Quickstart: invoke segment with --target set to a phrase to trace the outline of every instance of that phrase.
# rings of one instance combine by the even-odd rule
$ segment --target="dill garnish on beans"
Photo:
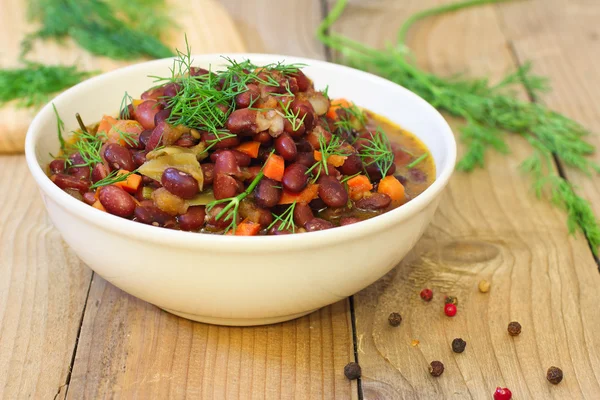
[[[205,233],[236,235],[274,235],[317,231],[360,222],[399,207],[423,192],[435,180],[435,166],[425,145],[410,133],[347,99],[330,99],[327,88],[317,90],[310,78],[302,72],[304,65],[279,63],[257,66],[249,60],[241,62],[226,58],[220,71],[192,66],[189,47],[186,53],[179,52],[171,76],[157,78],[157,85],[140,94],[139,99],[125,91],[118,116],[105,115],[97,124],[86,125],[77,114],[80,129],[67,138],[63,136],[63,124],[56,110],[61,150],[47,168],[51,180],[64,191],[95,208],[123,218],[159,227]]]

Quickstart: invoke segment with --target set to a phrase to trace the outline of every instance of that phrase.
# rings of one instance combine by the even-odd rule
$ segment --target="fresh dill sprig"
[[[130,8],[137,7],[137,14],[130,11],[119,13],[113,6],[117,5],[122,7],[124,0],[112,0],[113,5],[101,0],[29,0],[29,14],[30,18],[40,23],[41,27],[36,33],[29,35],[22,44],[22,56],[26,55],[32,47],[33,41],[38,38],[43,39],[52,38],[60,40],[68,36],[72,37],[78,45],[95,54],[116,59],[128,60],[141,57],[162,58],[173,56],[173,52],[165,45],[159,39],[165,28],[173,25],[165,22],[165,13],[155,12],[158,6],[164,4],[164,1],[153,0],[148,3],[144,0],[128,0]],[[145,19],[155,19],[160,18],[161,23],[147,23],[144,28],[138,21]],[[143,18],[138,17],[143,14]]]
[[[75,66],[51,65],[45,65],[38,63],[26,62],[24,66],[20,68],[6,69],[0,69],[0,107],[11,101],[16,100],[17,107],[37,107],[47,102],[50,96],[78,83],[93,74],[92,72],[81,71]]]
[[[333,134],[328,144],[324,135],[320,135],[319,138],[319,151],[321,154],[321,159],[311,166],[306,172],[307,175],[312,174],[313,176],[312,182],[316,182],[324,170],[326,175],[329,175],[328,160],[331,156],[337,156],[346,157],[352,154],[344,145],[344,142],[341,138]]]
[[[347,107],[339,107],[337,115],[338,115],[338,119],[334,122],[335,128],[353,137],[352,133],[357,131],[366,124],[366,116],[364,112],[359,108],[353,104]]]
[[[468,145],[465,154],[457,164],[458,170],[467,171],[484,166],[486,152],[491,148],[503,152],[509,152],[504,137],[508,131],[527,138],[545,153],[555,155],[566,165],[590,175],[594,172],[600,172],[600,166],[587,157],[595,152],[594,146],[583,138],[590,132],[578,123],[538,103],[519,100],[515,95],[513,86],[524,85],[532,99],[537,99],[548,87],[547,80],[532,74],[530,64],[524,64],[513,73],[506,76],[499,84],[493,85],[486,79],[469,79],[462,77],[444,78],[424,71],[412,63],[405,41],[406,34],[412,25],[423,18],[486,3],[497,3],[505,0],[469,0],[441,6],[420,12],[407,19],[398,31],[397,43],[382,51],[362,44],[345,36],[331,32],[331,26],[341,15],[349,0],[338,0],[317,30],[317,37],[326,45],[344,55],[347,64],[382,76],[411,90],[440,110],[465,119],[467,124],[462,128],[460,138]],[[546,168],[539,173],[531,174],[534,189],[544,186],[550,186],[550,200],[568,210],[571,231],[575,223],[579,225],[596,253],[600,242],[600,225],[585,200],[577,196],[569,183]],[[530,159],[524,165],[537,168],[538,164]]]
[[[413,168],[424,160],[428,157],[428,153],[424,153],[416,159],[407,165],[407,168]]]
[[[131,105],[133,101],[133,99],[131,95],[129,95],[127,91],[125,91],[121,102],[119,115],[124,117],[124,119],[130,119],[131,117],[129,109],[129,105]]]
[[[54,103],[52,103],[53,110],[55,114],[57,122],[57,133],[60,145],[61,152],[65,154],[66,148],[66,142],[65,142],[63,134],[65,127],[63,120],[62,120]]]
[[[386,176],[388,172],[394,163],[394,155],[389,140],[387,136],[380,127],[377,127],[376,131],[370,133],[370,138],[366,138],[364,143],[359,151],[359,155],[363,161],[364,165],[367,166],[375,164],[380,172],[382,176]]]
[[[120,182],[127,180],[128,177],[137,171],[137,170],[125,173],[119,174],[120,170],[114,170],[108,174],[105,178],[99,180],[91,185],[89,189],[96,189],[103,186],[108,186]]]
[[[296,201],[295,201],[287,207],[286,210],[279,215],[272,213],[273,218],[273,222],[267,227],[267,230],[271,229],[277,222],[281,222],[277,230],[290,230],[295,234],[296,228],[294,221],[294,212],[296,204]]]
[[[239,214],[239,206],[242,200],[246,198],[255,188],[264,175],[264,172],[261,170],[246,189],[241,193],[234,197],[227,198],[213,201],[207,204],[206,209],[208,213],[217,205],[227,203],[223,209],[216,215],[215,220],[231,221],[230,223],[224,232],[226,233],[231,230],[235,234],[237,227],[237,221]]]

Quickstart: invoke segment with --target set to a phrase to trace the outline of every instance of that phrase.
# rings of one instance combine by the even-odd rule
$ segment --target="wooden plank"
[[[564,213],[532,196],[528,181],[517,172],[517,166],[530,152],[528,145],[517,136],[507,139],[513,152],[507,156],[491,153],[485,169],[468,174],[458,173],[453,177],[431,226],[411,254],[387,276],[355,296],[354,302],[364,398],[490,398],[496,386],[510,387],[515,398],[595,398],[600,388],[600,318],[594,297],[600,287],[600,279],[584,238],[567,234]],[[410,43],[421,65],[439,74],[467,73],[474,76],[487,75],[496,78],[515,67],[493,7],[486,6],[424,21],[410,35]],[[333,30],[378,46],[394,38],[398,24],[415,11],[450,1],[429,0],[394,2],[390,0],[366,3],[354,2]],[[456,295],[460,301],[457,317],[449,318],[443,314],[443,295]],[[545,380],[546,369],[552,365],[562,368],[566,379],[557,387]],[[443,361],[447,369],[439,379],[429,376],[428,365],[433,359]],[[451,340],[461,336],[468,344],[465,353],[456,354],[451,351]],[[524,332],[513,339],[505,330],[511,320],[520,321]],[[400,328],[389,327],[386,317],[395,310],[405,317]],[[427,304],[418,297],[423,287],[431,287],[435,293],[433,301]],[[491,281],[492,288],[489,294],[478,293],[477,284],[482,278]],[[421,342],[412,347],[413,338]]]
[[[345,364],[353,360],[351,324],[348,301],[340,302],[294,321],[262,327],[239,328],[221,327],[191,322],[174,316],[124,293],[96,275],[92,284],[68,394],[72,399],[109,397],[132,398],[181,398],[185,397],[209,399],[318,398],[357,398],[356,383],[347,381],[343,374]],[[245,22],[253,24],[243,26],[243,35],[249,51],[285,52],[292,40],[281,34],[282,25],[273,22],[285,15],[295,15],[295,23],[307,29],[299,31],[299,38],[313,31],[318,20],[318,7],[301,7],[302,1],[289,2],[272,7],[266,3],[248,8],[245,1],[224,3],[228,9],[237,11],[244,10]],[[323,58],[323,53],[311,48],[311,39],[304,37],[297,48],[289,47],[291,53]],[[242,26],[237,20],[235,26]]]
[[[0,288],[0,372],[0,399],[37,398],[52,399],[65,391],[79,327],[91,277],[91,271],[84,266],[64,243],[47,218],[42,202],[33,179],[30,175],[22,156],[0,156],[0,205]]]
[[[213,0],[202,0],[194,7],[190,7],[188,2],[183,0],[166,0],[172,13],[176,18],[178,29],[171,30],[165,41],[174,48],[185,49],[184,33],[186,32],[191,49],[197,53],[222,52],[238,52],[244,49],[241,38],[226,11]],[[36,43],[33,50],[28,56],[28,60],[46,63],[76,64],[83,69],[108,71],[143,60],[119,61],[92,55],[69,40],[65,40],[63,44],[59,44],[55,41],[47,41]],[[20,0],[0,0],[0,37],[5,38],[0,56],[0,67],[14,67],[19,65],[20,42],[26,34],[35,31],[35,27],[27,22],[26,13],[27,3]],[[37,112],[33,109],[21,109],[8,105],[0,109],[0,153],[23,153],[26,129]]]
[[[597,98],[600,91],[600,71],[595,67],[600,61],[600,30],[597,26],[597,21],[600,16],[600,2],[580,0],[532,0],[525,2],[518,2],[495,8],[504,22],[506,34],[513,46],[518,58],[521,62],[532,60],[535,73],[550,78],[553,90],[543,95],[540,100],[552,108],[578,121],[593,132],[587,139],[600,149],[600,112],[597,106]],[[570,168],[566,168],[566,175],[577,187],[580,194],[590,201],[597,216],[600,216],[600,182],[597,175],[591,178]],[[600,153],[596,152],[591,158],[600,164]]]

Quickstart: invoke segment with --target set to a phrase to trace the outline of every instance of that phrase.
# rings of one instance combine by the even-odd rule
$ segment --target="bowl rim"
[[[26,135],[25,146],[26,160],[31,173],[42,191],[67,212],[72,214],[106,230],[121,234],[124,232],[139,239],[171,246],[186,248],[195,247],[204,248],[208,247],[216,250],[243,251],[256,251],[262,249],[256,245],[272,245],[270,249],[284,251],[290,248],[311,248],[368,236],[387,229],[415,215],[436,199],[447,184],[454,170],[457,152],[455,139],[449,124],[434,107],[419,96],[400,85],[378,76],[346,66],[315,59],[277,54],[251,53],[242,52],[238,53],[221,53],[199,54],[191,56],[194,61],[214,63],[215,59],[226,57],[238,59],[262,60],[268,62],[284,60],[295,63],[304,63],[311,67],[330,69],[340,69],[357,75],[361,79],[388,85],[393,85],[413,101],[418,103],[430,116],[439,120],[442,129],[438,133],[444,142],[446,162],[433,184],[411,201],[395,209],[367,220],[333,229],[306,233],[308,234],[270,235],[247,237],[204,234],[160,228],[118,217],[96,209],[72,197],[58,187],[51,181],[37,161],[35,147],[42,134],[42,115],[52,111],[52,103],[82,90],[96,82],[127,74],[139,68],[155,65],[172,64],[174,57],[138,63],[101,74],[81,82],[56,96],[38,112],[30,125]]]

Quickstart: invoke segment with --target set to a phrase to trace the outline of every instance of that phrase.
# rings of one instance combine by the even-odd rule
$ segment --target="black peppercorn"
[[[432,361],[430,364],[429,371],[432,376],[437,377],[441,375],[444,371],[444,366],[442,362],[438,361]]]
[[[547,370],[547,374],[546,376],[547,380],[553,384],[558,384],[562,381],[563,377],[563,373],[561,369],[557,367],[553,366],[552,366]]]
[[[461,338],[455,338],[452,342],[452,350],[456,353],[462,353],[465,349],[467,343]]]
[[[355,362],[349,362],[344,368],[344,374],[348,380],[353,380],[357,379],[362,376],[361,375],[361,368],[359,364]]]
[[[395,312],[394,312],[390,314],[388,318],[388,321],[391,326],[396,327],[400,325],[402,321],[402,318],[400,314]]]
[[[445,304],[451,304],[458,305],[458,301],[457,297],[453,296],[446,296],[445,299]]]
[[[520,334],[521,332],[521,324],[515,321],[511,322],[510,322],[508,326],[508,333],[512,336],[516,336]]]

